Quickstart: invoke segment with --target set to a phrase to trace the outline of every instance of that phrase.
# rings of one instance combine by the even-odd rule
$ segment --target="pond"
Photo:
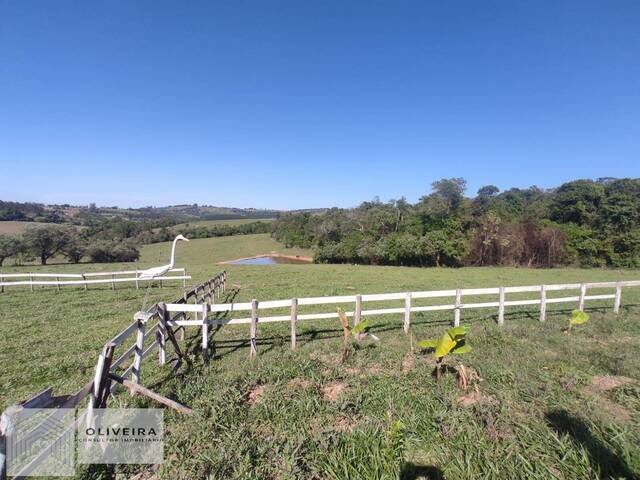
[[[291,256],[284,256],[266,255],[257,257],[234,260],[235,261],[224,262],[227,263],[237,265],[262,265],[285,264],[310,264],[311,262],[305,259],[298,258]]]

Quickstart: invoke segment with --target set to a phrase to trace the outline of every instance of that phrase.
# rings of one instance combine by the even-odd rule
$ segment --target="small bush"
[[[91,259],[92,262],[99,263],[127,262],[132,262],[138,260],[140,255],[139,251],[136,246],[127,242],[110,241],[106,241],[98,241],[90,245],[87,250],[87,254]]]

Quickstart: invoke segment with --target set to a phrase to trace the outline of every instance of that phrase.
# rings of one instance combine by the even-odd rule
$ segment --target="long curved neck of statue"
[[[173,269],[175,264],[175,252],[178,239],[174,239],[171,252],[170,264],[169,265],[170,269]]]

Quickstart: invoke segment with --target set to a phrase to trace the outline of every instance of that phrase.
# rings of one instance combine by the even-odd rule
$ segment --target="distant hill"
[[[94,204],[83,206],[65,204],[49,205],[31,202],[0,201],[0,221],[25,222],[71,223],[79,225],[87,225],[95,221],[118,218],[135,221],[142,220],[160,220],[170,224],[186,223],[201,220],[229,220],[272,219],[277,217],[285,211],[268,209],[223,207],[208,205],[189,204],[158,207],[128,208],[111,207],[107,206],[99,207]],[[308,210],[296,210],[297,214],[304,211],[312,213],[322,213],[326,209],[310,209]]]

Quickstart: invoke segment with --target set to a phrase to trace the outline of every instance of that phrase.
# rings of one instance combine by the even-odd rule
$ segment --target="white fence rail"
[[[111,284],[113,290],[115,288],[115,283],[135,282],[136,288],[140,287],[140,282],[155,281],[159,281],[162,286],[162,281],[167,281],[182,280],[184,288],[186,285],[186,281],[192,278],[186,274],[185,268],[175,268],[168,271],[180,273],[183,275],[169,275],[158,277],[151,279],[143,279],[138,277],[143,270],[139,270],[108,272],[93,272],[72,274],[70,273],[0,273],[0,293],[4,291],[4,287],[23,286],[30,286],[32,291],[34,286],[54,286],[60,289],[60,286],[77,285],[82,285],[87,289],[89,285],[102,284]],[[18,279],[21,278],[28,278],[28,280],[14,280],[6,281],[6,279]],[[46,280],[52,278],[56,280]]]
[[[363,315],[369,316],[395,314],[404,314],[403,321],[405,333],[410,330],[411,312],[420,312],[454,310],[452,325],[459,326],[461,309],[498,308],[497,324],[503,325],[505,308],[511,306],[540,305],[540,321],[546,321],[546,305],[557,303],[576,303],[577,309],[584,310],[586,301],[614,299],[613,309],[615,313],[619,312],[623,288],[640,287],[640,280],[634,281],[600,282],[522,286],[461,289],[339,296],[315,297],[263,301],[253,300],[249,302],[240,303],[189,305],[185,304],[165,304],[167,312],[177,312],[199,314],[201,318],[192,320],[186,319],[168,321],[169,326],[201,326],[203,330],[203,340],[209,325],[221,325],[250,324],[251,345],[255,345],[256,327],[257,323],[279,322],[291,322],[292,347],[295,348],[295,326],[298,321],[338,318],[338,312],[331,312],[298,314],[298,307],[308,305],[332,305],[354,303],[354,310],[345,312],[347,316],[354,318],[354,324],[358,323]],[[364,303],[373,302],[400,301],[404,300],[403,307],[362,309]],[[453,298],[453,303],[417,306],[411,304],[415,299],[445,298]],[[497,301],[467,303],[463,303],[463,297],[473,296],[494,295],[498,297]],[[288,315],[258,316],[258,311],[278,308],[291,308]],[[208,318],[210,313],[231,313],[251,311],[250,317],[243,316],[232,318]],[[539,293],[539,298],[529,299],[507,300],[507,294],[524,293]],[[577,290],[579,295],[548,298],[547,292]],[[595,289],[613,289],[613,293],[604,293],[587,295],[587,291]],[[255,356],[255,349],[252,348],[250,354]]]

